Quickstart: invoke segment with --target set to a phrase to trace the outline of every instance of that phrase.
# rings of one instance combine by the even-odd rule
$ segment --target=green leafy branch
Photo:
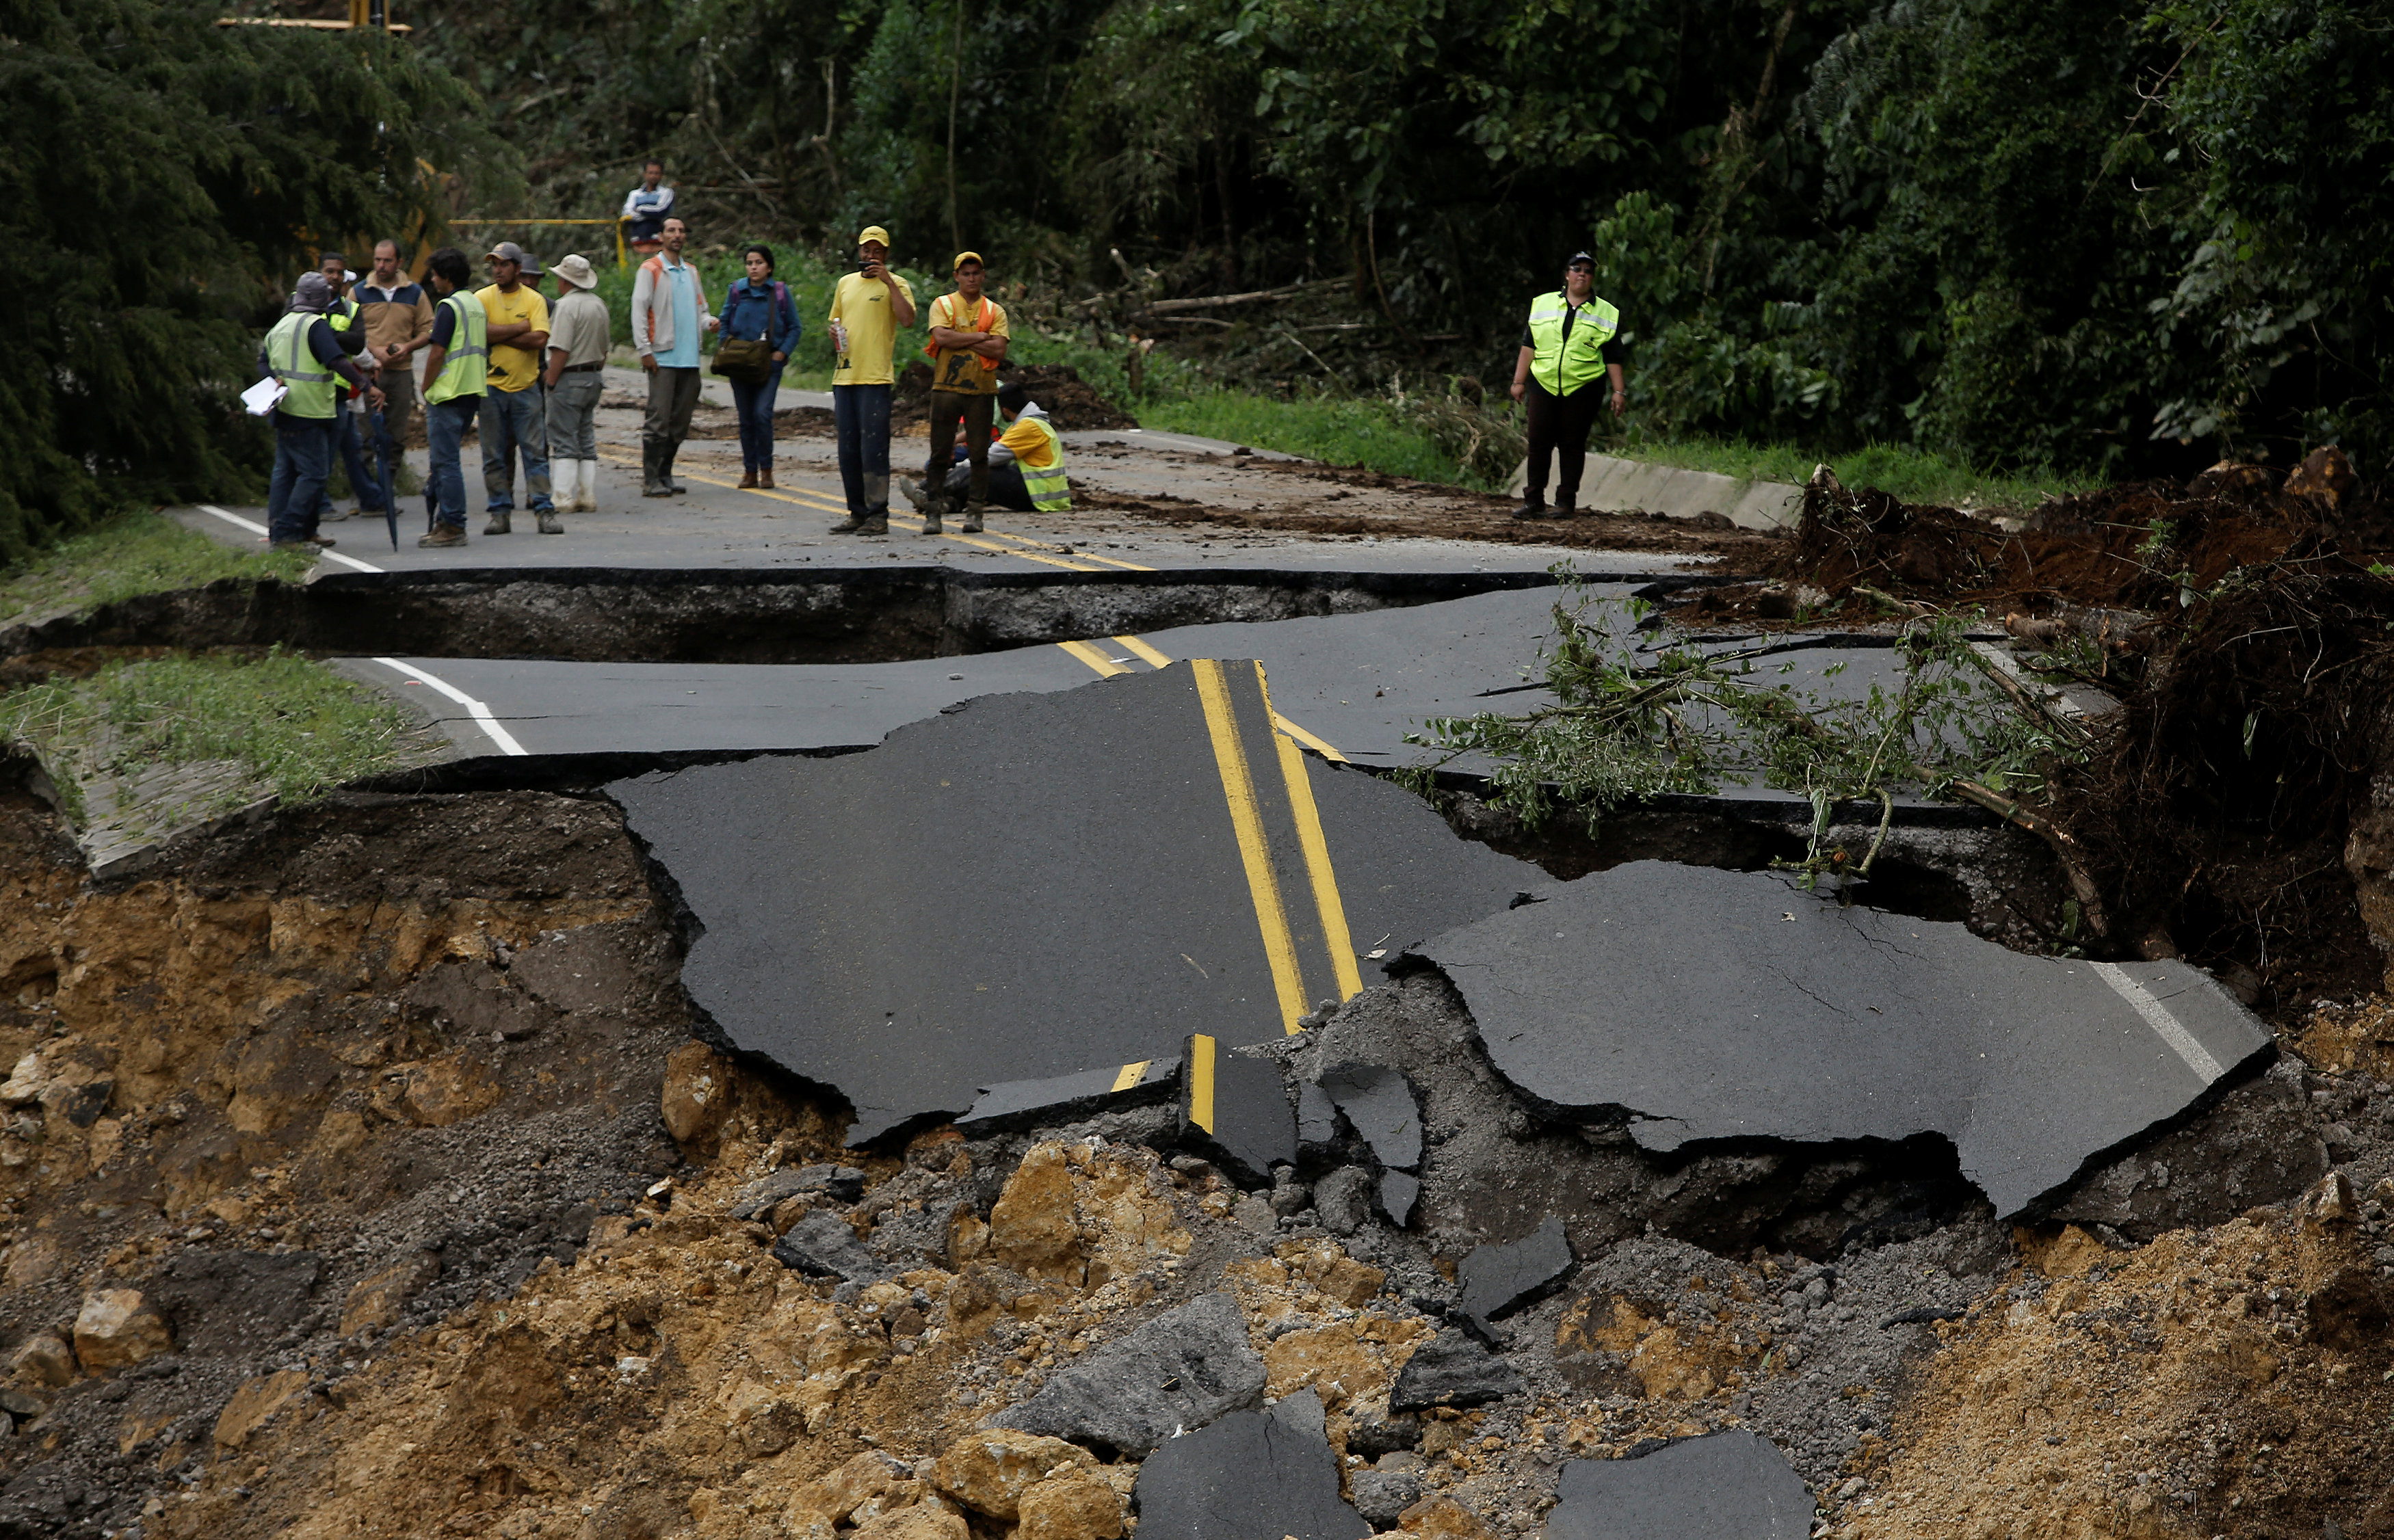
[[[1592,830],[1619,806],[1673,793],[1712,795],[1732,777],[1802,795],[1814,813],[1800,869],[1809,884],[1824,872],[1866,877],[1885,840],[1899,791],[1978,803],[2054,842],[2060,833],[2038,809],[2051,765],[2086,755],[2086,732],[1972,648],[1960,616],[1917,612],[1894,641],[1901,679],[1842,699],[1788,681],[1794,664],[1773,665],[1761,650],[1710,651],[1690,642],[1639,655],[1634,639],[1652,611],[1643,602],[1595,599],[1564,570],[1566,597],[1554,606],[1555,638],[1540,653],[1538,669],[1547,699],[1526,711],[1434,718],[1408,741],[1443,751],[1436,761],[1402,771],[1402,781],[1426,796],[1440,771],[1466,757],[1491,762],[1488,796],[1533,828],[1568,808]],[[1836,809],[1875,803],[1877,825],[1864,850],[1845,849],[1829,838]],[[2091,923],[2101,929],[2100,908],[2071,852],[2057,846]]]

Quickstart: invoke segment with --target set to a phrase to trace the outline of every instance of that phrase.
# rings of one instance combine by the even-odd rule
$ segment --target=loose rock
[[[1249,1342],[1243,1317],[1233,1296],[1214,1292],[1153,1320],[1056,1375],[1033,1397],[989,1420],[989,1426],[1046,1434],[1084,1443],[1101,1443],[1132,1454],[1146,1455],[1179,1432],[1202,1428],[1229,1412],[1256,1404],[1266,1383],[1265,1362]]]

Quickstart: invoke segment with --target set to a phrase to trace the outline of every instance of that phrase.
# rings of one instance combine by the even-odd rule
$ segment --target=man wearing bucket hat
[[[547,429],[558,511],[594,512],[598,465],[594,415],[603,393],[602,370],[612,342],[607,305],[595,295],[596,275],[585,258],[576,253],[561,258],[554,270],[559,298],[551,313],[546,376]],[[563,533],[552,515],[539,520],[540,533]]]
[[[527,268],[538,268],[514,242],[504,242],[488,253],[493,283],[475,294],[487,314],[489,352],[488,383],[479,420],[488,516],[485,536],[510,533],[513,505],[513,457],[520,457],[528,506],[542,520],[553,520],[545,401],[540,384],[550,323],[546,299],[533,283],[524,281]]]
[[[835,291],[828,318],[836,360],[832,384],[839,466],[849,516],[831,532],[874,535],[888,533],[889,415],[894,378],[893,351],[896,331],[913,325],[916,311],[909,283],[888,270],[888,233],[876,224],[859,233],[859,270],[843,277]]]

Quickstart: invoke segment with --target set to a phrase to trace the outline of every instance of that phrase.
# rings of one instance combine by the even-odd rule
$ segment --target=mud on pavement
[[[1258,1172],[1190,1119],[1187,1088],[848,1151],[838,1101],[697,1040],[677,979],[685,934],[612,803],[582,795],[345,796],[213,836],[131,886],[90,884],[49,808],[18,788],[1,805],[0,1003],[5,1389],[0,1535],[935,1536],[1052,1540],[1146,1531],[1234,1535],[1224,1471],[1317,1533],[1471,1536],[1587,1533],[1617,1461],[1738,1453],[1708,1434],[1759,1433],[1819,1507],[1790,1528],[1855,1535],[2394,1533],[2372,1477],[2387,1456],[2394,1029],[2381,1006],[2335,1006],[2289,1020],[2286,1056],[2130,1150],[2108,1154],[2032,1224],[2001,1226],[1941,1141],[1644,1152],[1618,1123],[1543,1116],[1494,1071],[1454,985],[1427,965],[1371,985],[1220,1083],[1283,1087],[1289,1158]]]

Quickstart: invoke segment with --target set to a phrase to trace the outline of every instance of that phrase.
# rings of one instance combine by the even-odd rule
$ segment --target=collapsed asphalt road
[[[695,921],[686,987],[731,1044],[844,1095],[858,1111],[853,1140],[969,1110],[984,1086],[1171,1057],[1191,1033],[1252,1044],[1291,1030],[1320,1003],[1352,996],[1364,970],[1415,941],[1501,907],[1538,876],[1535,868],[1456,838],[1420,800],[1382,780],[1324,765],[1279,731],[1256,665],[1198,661],[1055,694],[989,697],[897,732],[874,751],[828,758],[770,757],[618,783],[610,787]]]

